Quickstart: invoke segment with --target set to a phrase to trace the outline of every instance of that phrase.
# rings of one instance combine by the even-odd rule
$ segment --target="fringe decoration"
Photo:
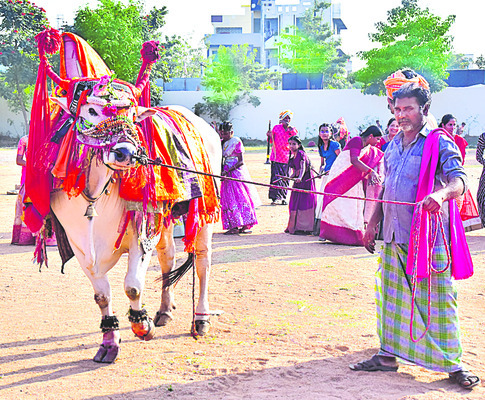
[[[32,261],[39,265],[39,272],[41,272],[42,265],[45,263],[46,267],[48,267],[48,262],[46,246],[46,237],[45,226],[36,234],[36,246],[34,252],[34,257]]]
[[[50,28],[43,31],[35,36],[35,40],[37,41],[38,50],[40,56],[47,54],[51,55],[56,53],[60,50],[61,46],[61,41],[62,41],[60,32],[54,28]]]

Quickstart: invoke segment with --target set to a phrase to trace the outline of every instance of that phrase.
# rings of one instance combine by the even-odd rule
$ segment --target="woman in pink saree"
[[[22,167],[20,186],[19,193],[17,197],[14,223],[13,227],[11,244],[20,245],[35,245],[35,237],[23,221],[23,199],[25,192],[25,173],[27,145],[28,141],[28,135],[22,137],[19,141],[16,160],[17,165]]]
[[[226,230],[225,234],[251,233],[250,228],[257,224],[257,220],[255,208],[261,205],[260,199],[254,186],[246,183],[229,180],[222,180],[221,187],[221,197],[222,219],[223,228]],[[234,133],[230,122],[225,122],[221,124],[220,133],[222,140],[222,148],[223,162],[222,175],[243,180],[251,181],[249,172],[243,160],[244,147],[242,141],[237,137],[233,137]]]
[[[364,198],[376,198],[380,191],[382,179],[382,164],[383,152],[375,147],[382,135],[381,129],[374,125],[367,128],[359,137],[355,137],[350,140],[334,162],[330,171],[325,188],[325,193],[331,193],[338,196],[325,195],[323,200],[320,233],[320,239],[342,244],[361,246],[366,224],[372,213],[375,203],[366,201],[343,198],[337,195],[343,195]]]

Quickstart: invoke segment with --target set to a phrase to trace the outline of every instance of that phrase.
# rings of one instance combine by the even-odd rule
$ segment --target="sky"
[[[224,15],[242,13],[241,4],[249,4],[250,0],[145,0],[147,11],[154,6],[158,7],[165,5],[169,11],[163,33],[170,34],[176,34],[191,39],[191,43],[196,43],[206,34],[214,33],[209,17],[213,14]],[[454,38],[453,45],[455,53],[472,54],[476,57],[485,53],[485,25],[481,11],[481,2],[476,0],[419,0],[419,4],[422,8],[427,7],[435,14],[443,18],[451,14],[456,15],[456,21],[450,32]],[[368,50],[375,46],[368,38],[368,34],[375,32],[375,22],[386,21],[387,11],[402,4],[400,0],[337,0],[333,2],[340,2],[342,19],[348,28],[341,33],[342,50],[352,57],[360,50]],[[97,0],[34,0],[36,5],[44,8],[51,23],[55,28],[57,15],[62,14],[68,23],[72,23],[73,15],[78,8],[83,7],[86,3],[92,6],[97,4]],[[353,59],[354,70],[364,65],[354,56]],[[287,4],[296,0],[276,0]]]

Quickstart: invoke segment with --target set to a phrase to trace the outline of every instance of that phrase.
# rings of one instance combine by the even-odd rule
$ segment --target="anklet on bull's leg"
[[[119,336],[119,322],[117,316],[103,316],[101,321],[100,328],[103,333],[103,341],[96,354],[93,360],[100,363],[112,363],[118,358],[119,350],[120,337]]]
[[[117,317],[113,315],[114,316],[104,316],[101,321],[100,328],[101,329],[103,333],[111,332],[112,331],[119,330],[119,321]]]
[[[133,333],[140,339],[146,341],[150,340],[154,337],[155,331],[155,327],[152,319],[149,317],[145,307],[140,310],[134,310],[130,307],[128,314],[128,318],[131,323]]]
[[[149,318],[148,314],[145,308],[143,308],[140,310],[134,310],[130,307],[128,314],[128,320],[132,323],[140,323],[148,320]]]

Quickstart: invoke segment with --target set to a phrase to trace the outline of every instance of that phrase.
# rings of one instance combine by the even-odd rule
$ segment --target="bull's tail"
[[[167,273],[162,274],[163,288],[166,288],[172,285],[177,283],[194,265],[195,259],[195,253],[188,253],[188,259],[179,267]]]

